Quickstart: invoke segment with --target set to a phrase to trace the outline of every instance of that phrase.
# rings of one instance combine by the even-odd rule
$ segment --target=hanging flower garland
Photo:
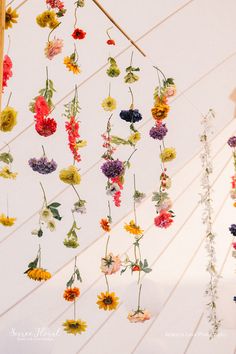
[[[101,268],[100,266],[101,271],[104,275],[106,283],[107,288],[106,292],[101,292],[97,297],[97,304],[99,308],[107,311],[115,310],[119,303],[119,299],[113,291],[111,293],[108,278],[109,276],[116,273],[120,270],[121,264],[121,260],[118,254],[116,256],[111,252],[108,251],[109,244],[111,232],[111,226],[112,222],[110,202],[108,200],[108,211],[109,209],[108,216],[105,218],[101,219],[100,224],[101,228],[105,231],[107,240],[106,241],[105,254],[103,258],[101,258]]]
[[[54,87],[53,81],[49,79],[48,74],[48,68],[46,68],[46,83],[45,88],[40,89],[39,94],[33,100],[29,105],[29,110],[34,113],[35,123],[35,129],[39,135],[47,137],[55,133],[57,128],[57,124],[54,118],[50,118],[49,115],[54,109],[54,105],[52,101],[53,96],[56,91]]]
[[[66,288],[62,297],[66,300],[64,301],[73,302],[74,314],[74,318],[69,320],[67,320],[63,323],[64,331],[68,333],[69,334],[81,334],[86,331],[87,327],[87,325],[85,321],[76,318],[76,308],[77,300],[80,295],[80,289],[76,286],[75,285],[76,279],[78,282],[82,282],[82,280],[79,269],[78,268],[76,263],[77,261],[77,257],[75,257],[74,271],[73,272],[69,280],[66,285]]]
[[[77,41],[82,40],[86,37],[86,32],[81,29],[77,27],[77,11],[79,7],[83,7],[85,2],[77,1],[75,3],[75,7],[74,18],[75,16],[74,28],[73,32],[71,35],[74,40],[74,51],[70,55],[65,57],[64,60],[64,64],[68,70],[69,71],[76,75],[80,73],[81,71],[80,67],[78,63],[79,58],[77,48]]]
[[[211,132],[211,121],[214,117],[214,112],[210,109],[206,116],[204,116],[201,123],[203,126],[203,131],[200,136],[200,140],[203,147],[203,151],[200,156],[202,165],[202,169],[201,184],[202,188],[201,197],[201,202],[204,208],[202,218],[203,224],[207,225],[206,226],[206,246],[208,261],[206,269],[210,276],[210,280],[205,291],[205,296],[206,294],[208,300],[206,305],[208,313],[208,320],[210,324],[209,335],[210,339],[214,338],[218,333],[221,322],[217,317],[216,308],[216,301],[218,297],[218,284],[219,276],[216,269],[216,261],[215,240],[216,236],[213,231],[212,226],[213,228],[212,215],[213,211],[212,204],[212,190],[210,180],[210,175],[213,173],[211,159],[212,161],[211,155],[209,139],[209,135]]]
[[[175,159],[176,157],[176,152],[175,148],[165,146],[165,138],[168,132],[166,125],[163,120],[167,118],[170,108],[168,103],[168,99],[176,94],[176,87],[172,78],[166,78],[162,71],[158,68],[154,67],[157,72],[159,84],[154,91],[154,105],[151,112],[156,124],[150,129],[149,136],[155,140],[159,141],[161,168],[160,182],[158,191],[153,192],[152,200],[154,201],[157,215],[154,219],[154,224],[160,228],[167,228],[172,225],[175,215],[172,209],[172,201],[167,190],[171,188],[171,179],[168,174],[165,164]],[[162,76],[162,82],[160,78],[160,73]]]
[[[16,218],[14,217],[9,217],[9,204],[8,199],[7,197],[7,202],[6,215],[5,213],[1,213],[0,216],[0,224],[5,227],[10,227],[14,225],[16,220]],[[1,161],[4,157],[4,161],[7,161],[8,159],[12,159],[12,155],[11,157],[10,153],[2,153],[0,156]]]
[[[61,204],[57,202],[55,202],[48,204],[45,191],[41,182],[40,181],[40,185],[43,193],[43,203],[41,209],[39,213],[39,227],[31,232],[32,235],[37,235],[35,236],[42,237],[43,235],[45,225],[48,230],[52,231],[51,232],[55,231],[56,227],[56,223],[55,220],[56,220],[60,221],[62,218],[59,213],[58,208],[59,208]]]
[[[46,270],[47,269],[42,268],[41,263],[41,247],[39,244],[39,246],[36,258],[28,264],[28,268],[27,269],[24,273],[25,274],[31,279],[37,281],[46,281],[51,278],[51,273]]]
[[[229,138],[227,144],[231,147],[232,151],[233,160],[234,168],[234,174],[231,178],[231,186],[230,195],[233,201],[233,206],[236,207],[236,136],[233,136]],[[231,224],[231,226],[229,228],[230,233],[234,236],[236,236],[236,224]],[[236,258],[236,242],[233,242],[232,245],[233,250],[232,253],[232,257]],[[232,300],[236,302],[236,296],[234,296]]]
[[[111,127],[111,122],[112,114],[108,120],[106,130],[106,132],[102,134],[103,142],[103,146],[106,150],[102,157],[105,161],[101,167],[102,172],[107,178],[106,191],[108,195],[112,196],[115,206],[119,207],[121,204],[121,190],[123,189],[124,179],[125,174],[127,168],[130,168],[130,160],[132,156],[136,150],[135,149],[128,159],[128,160],[123,162],[118,159],[114,160],[113,155],[117,148],[113,145],[119,145],[119,143],[124,144],[125,140],[116,136],[111,135],[112,125]],[[129,144],[129,142],[126,143]]]
[[[73,164],[67,168],[60,171],[59,177],[61,181],[72,186],[72,187],[75,192],[78,199],[73,205],[71,210],[73,219],[71,228],[69,230],[66,237],[63,242],[66,247],[71,248],[76,248],[79,246],[78,237],[78,232],[80,229],[77,224],[75,217],[75,214],[86,214],[86,200],[82,199],[79,194],[74,185],[79,185],[81,181],[81,177],[75,163],[79,163],[81,161],[81,157],[79,153],[80,148],[84,147],[88,144],[85,140],[81,140],[79,132],[80,123],[77,117],[80,111],[77,86],[75,86],[75,91],[73,99],[65,105],[65,111],[64,115],[67,120],[65,124],[65,128],[67,132],[68,136],[68,145],[71,152],[73,156]]]
[[[129,312],[127,319],[132,323],[143,322],[151,318],[150,313],[146,310],[141,308],[141,291],[142,287],[141,278],[141,272],[149,273],[153,270],[149,267],[147,259],[142,259],[141,252],[141,241],[144,236],[144,232],[138,224],[137,217],[136,208],[136,204],[141,202],[145,196],[145,194],[140,192],[136,189],[136,180],[134,174],[134,192],[133,196],[134,216],[134,220],[131,220],[129,223],[124,225],[126,232],[134,236],[134,244],[133,242],[134,250],[134,259],[132,260],[127,256],[125,261],[123,264],[123,269],[121,270],[121,274],[125,272],[128,269],[130,269],[132,275],[134,272],[138,272],[138,278],[137,282],[138,290],[138,300],[137,309]]]
[[[5,14],[5,28],[6,30],[13,27],[14,24],[17,23],[17,20],[19,16],[16,10],[14,10],[10,7],[8,7]]]

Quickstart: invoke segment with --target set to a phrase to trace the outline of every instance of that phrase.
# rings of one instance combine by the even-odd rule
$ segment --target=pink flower
[[[168,85],[165,89],[164,94],[166,97],[173,97],[176,93],[176,87],[175,85],[171,85],[169,87]]]
[[[156,209],[157,209],[157,212],[161,212],[159,211],[164,210],[166,211],[170,210],[172,206],[172,202],[170,198],[166,198],[166,199],[159,203]]]
[[[109,275],[113,274],[120,270],[121,265],[121,261],[119,256],[114,256],[113,253],[109,253],[107,256],[101,259],[101,270],[104,274]]]
[[[7,82],[12,76],[12,62],[9,56],[7,55],[4,56],[3,67],[3,72],[2,87],[4,92],[4,88],[7,87]]]
[[[54,56],[55,56],[62,52],[63,45],[63,41],[62,39],[54,38],[54,39],[48,42],[47,43],[44,52],[45,52],[45,56],[50,60],[52,60]]]
[[[132,323],[145,322],[145,321],[150,319],[151,317],[150,313],[146,310],[138,310],[140,311],[135,311],[129,312],[127,319]]]
[[[159,214],[154,220],[154,222],[157,227],[163,228],[167,228],[172,224],[173,220],[173,215],[165,210],[161,210]]]
[[[50,109],[44,97],[42,96],[38,96],[35,102],[35,104],[34,109],[36,114],[35,115],[36,120],[40,118],[44,118],[46,116],[50,113]]]
[[[232,246],[236,251],[236,242],[234,242],[233,241]]]

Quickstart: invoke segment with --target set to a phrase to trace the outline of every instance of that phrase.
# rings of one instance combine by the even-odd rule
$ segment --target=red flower
[[[158,227],[163,228],[167,228],[172,224],[173,220],[173,215],[171,213],[164,210],[161,210],[159,214],[154,220],[155,225]]]
[[[35,117],[37,119],[43,118],[49,114],[50,113],[50,109],[44,97],[42,96],[38,96],[35,102],[34,110],[36,114]]]
[[[85,38],[86,34],[87,33],[82,30],[83,29],[76,28],[72,34],[72,37],[75,39],[80,39],[80,40]]]
[[[7,88],[7,82],[12,76],[12,62],[9,56],[7,55],[4,56],[3,66],[3,70],[2,87],[2,93],[4,89],[6,86]]]
[[[233,242],[232,245],[235,250],[236,250],[236,242]]]
[[[52,118],[36,118],[36,121],[35,128],[39,135],[46,137],[47,137],[55,133],[57,126],[57,125],[56,121]]]
[[[140,271],[140,267],[138,265],[134,265],[132,268],[132,271]]]
[[[111,179],[111,182],[114,183],[118,184],[118,185],[120,189],[120,190],[115,192],[115,194],[113,196],[113,200],[116,207],[120,207],[121,203],[121,191],[119,191],[123,189],[123,185],[119,177],[116,177]]]
[[[112,39],[108,39],[106,43],[109,45],[115,45],[115,41]]]
[[[74,119],[76,118],[72,116],[70,119],[70,121],[65,123],[65,127],[68,134],[68,138],[69,142],[68,145],[74,157],[74,160],[78,162],[82,161],[81,160],[81,158],[79,154],[78,153],[77,141],[79,138],[80,137],[79,132],[79,123]]]
[[[53,8],[59,8],[57,9],[62,10],[64,7],[64,5],[62,1],[58,0],[46,0],[46,3],[50,5],[52,9]]]

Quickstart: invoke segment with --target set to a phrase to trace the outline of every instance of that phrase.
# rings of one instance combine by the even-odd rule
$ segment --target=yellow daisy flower
[[[117,307],[119,303],[119,299],[114,292],[110,293],[111,292],[102,293],[96,297],[98,298],[97,304],[99,307],[99,309],[104,309],[105,311],[109,310],[107,311],[115,310]]]
[[[103,100],[101,106],[102,104],[103,109],[106,111],[112,111],[116,109],[117,104],[115,99],[110,96],[109,96]]]
[[[69,334],[75,334],[73,335],[80,334],[86,331],[87,327],[87,326],[86,322],[79,319],[80,320],[67,320],[63,323],[64,331],[65,331]]]
[[[81,178],[80,174],[79,174],[77,169],[73,164],[66,169],[62,169],[59,174],[59,178],[65,183],[73,185],[78,184],[80,184]]]
[[[17,20],[16,20],[19,16],[16,11],[17,10],[12,10],[12,8],[10,7],[6,10],[5,17],[5,29],[12,28],[12,25],[15,23],[17,23]]]
[[[81,71],[79,66],[78,65],[71,57],[68,56],[64,58],[64,63],[66,67],[68,70],[73,72],[73,74],[79,74]]]
[[[167,148],[163,149],[163,150],[160,155],[161,160],[162,162],[166,162],[171,161],[176,158],[176,151],[175,149],[171,147],[172,148]]]
[[[8,166],[4,166],[0,171],[0,177],[2,177],[8,179],[15,179],[18,173],[14,172],[16,173],[11,172]]]
[[[7,226],[8,227],[13,226],[16,220],[16,218],[9,217],[4,214],[1,214],[0,217],[0,222],[3,226]]]
[[[134,145],[141,139],[141,135],[138,131],[136,132],[135,132],[129,136],[128,141]]]
[[[31,279],[35,280],[36,281],[40,281],[45,280],[45,281],[51,278],[51,273],[45,270],[46,269],[38,268],[33,268],[35,269],[31,269],[27,272],[27,276]]]
[[[0,130],[4,132],[8,132],[12,130],[13,128],[17,123],[17,113],[12,107],[8,106],[0,113]]]
[[[128,223],[130,224],[125,224],[124,229],[128,232],[134,235],[142,235],[144,231],[144,230],[141,229],[140,226],[136,225],[134,221],[135,220],[132,220]]]

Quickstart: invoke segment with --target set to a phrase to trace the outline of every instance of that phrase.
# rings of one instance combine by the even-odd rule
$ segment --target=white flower
[[[38,235],[38,231],[39,230],[35,229],[31,231],[31,234],[34,235]]]
[[[51,218],[52,219],[53,216],[51,210],[48,208],[43,208],[40,213],[40,217],[42,221],[48,222]]]
[[[118,184],[116,183],[112,183],[107,190],[106,194],[109,195],[113,196],[116,192],[120,190],[120,188]]]
[[[48,227],[51,232],[52,232],[56,229],[56,225],[54,220],[52,219],[50,219],[47,223],[47,229]]]

